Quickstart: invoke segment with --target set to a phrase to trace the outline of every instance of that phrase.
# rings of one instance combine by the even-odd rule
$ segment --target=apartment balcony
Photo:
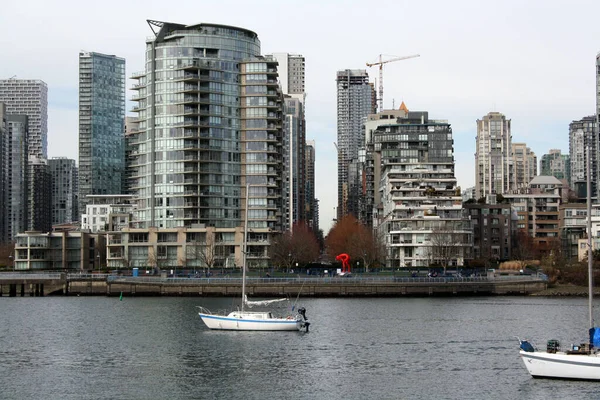
[[[183,75],[174,77],[173,80],[174,81],[179,82],[184,81],[197,81],[199,80],[199,76],[198,74],[188,73],[184,73]]]
[[[188,84],[186,83],[183,88],[176,91],[176,93],[199,93],[199,89],[198,85],[190,84]]]
[[[131,74],[130,79],[138,79],[146,76],[146,71],[136,71]]]

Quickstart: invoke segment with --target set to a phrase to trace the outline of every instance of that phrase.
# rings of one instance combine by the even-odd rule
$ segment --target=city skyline
[[[448,120],[452,127],[455,141],[456,177],[461,188],[475,186],[474,163],[476,120],[491,111],[500,112],[512,121],[513,142],[525,142],[539,157],[556,148],[567,154],[569,123],[596,111],[595,59],[600,47],[600,28],[594,20],[600,5],[595,2],[578,2],[570,8],[559,2],[504,2],[502,8],[487,9],[476,2],[432,2],[425,4],[384,2],[376,7],[386,13],[358,13],[360,2],[340,10],[339,1],[326,4],[308,1],[299,9],[294,9],[295,20],[304,22],[295,28],[288,17],[290,8],[286,5],[267,1],[255,1],[251,10],[234,1],[203,5],[196,18],[187,6],[174,7],[150,1],[143,16],[132,6],[119,4],[120,13],[111,13],[110,2],[91,6],[85,13],[68,12],[57,16],[44,2],[6,4],[0,20],[0,28],[8,38],[8,32],[21,31],[28,46],[4,45],[0,78],[38,79],[48,83],[49,106],[48,157],[65,157],[77,159],[78,109],[78,54],[81,49],[119,55],[127,60],[126,88],[133,86],[132,73],[144,69],[144,53],[139,44],[151,34],[145,19],[156,19],[187,24],[213,23],[237,26],[255,31],[259,36],[263,54],[285,52],[304,55],[306,62],[306,139],[316,141],[316,196],[320,201],[321,228],[327,233],[338,201],[331,189],[337,186],[337,155],[333,143],[336,139],[336,96],[335,71],[346,69],[367,69],[372,83],[377,76],[377,68],[366,68],[365,63],[375,61],[380,53],[398,56],[419,53],[422,57],[408,62],[387,65],[384,69],[385,105],[397,108],[403,100],[411,111],[429,110],[431,118]],[[24,14],[31,23],[27,30],[20,29],[16,24]],[[51,15],[54,24],[43,23]],[[100,25],[110,26],[110,35]],[[132,104],[127,101],[128,116]]]

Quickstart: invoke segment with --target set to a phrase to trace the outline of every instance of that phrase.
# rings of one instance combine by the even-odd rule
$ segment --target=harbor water
[[[345,399],[583,399],[598,398],[600,383],[531,379],[518,356],[518,337],[530,339],[536,346],[545,347],[547,339],[558,339],[564,347],[587,339],[587,298],[487,297],[448,298],[300,299],[297,305],[306,307],[311,324],[310,332],[229,332],[208,330],[198,317],[196,305],[215,310],[229,308],[238,299],[222,298],[158,298],[56,297],[34,298],[2,298],[0,312],[0,399]]]

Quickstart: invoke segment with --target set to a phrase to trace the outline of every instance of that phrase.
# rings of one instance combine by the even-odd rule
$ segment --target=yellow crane
[[[387,60],[383,60],[383,56],[381,53],[379,56],[379,61],[374,63],[366,63],[367,67],[379,66],[379,108],[378,112],[383,111],[383,65],[387,63],[404,60],[419,57],[421,56],[419,54],[407,56],[399,57],[395,57]]]

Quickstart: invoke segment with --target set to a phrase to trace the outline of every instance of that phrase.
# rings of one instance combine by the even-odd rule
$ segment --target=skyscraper
[[[591,158],[596,162],[594,173],[596,178],[600,177],[600,162],[598,159],[600,151],[600,53],[598,53],[596,57],[596,121],[595,133],[594,137],[596,146],[594,153],[595,158]],[[593,191],[593,195],[595,195],[596,199],[600,199],[600,185],[596,185],[595,191]],[[594,180],[593,184],[597,183]]]
[[[62,157],[48,159],[49,170],[51,182],[51,224],[54,225],[78,221],[79,217],[77,199],[77,168],[75,160]]]
[[[28,136],[28,117],[25,115],[6,115],[7,126],[5,143],[7,156],[6,163],[6,224],[7,240],[11,241],[15,239],[17,234],[26,231],[28,228],[29,206],[29,185],[28,150],[27,142]]]
[[[7,202],[9,198],[9,189],[7,185],[7,165],[9,160],[7,156],[8,154],[7,146],[8,126],[6,116],[5,105],[0,102],[0,243],[5,243],[8,241],[7,226]]]
[[[316,209],[315,186],[315,173],[316,151],[315,140],[307,140],[305,147],[305,211],[307,224],[314,232],[318,232],[319,228],[318,214]]]
[[[570,186],[570,160],[569,155],[561,154],[561,149],[551,149],[548,154],[544,154],[541,158],[540,165],[540,176],[553,176],[560,180],[564,181],[566,185]]]
[[[147,21],[155,35],[146,41],[146,70],[133,75],[139,82],[133,89],[138,91],[133,100],[139,102],[133,109],[138,115],[138,127],[129,136],[129,158],[132,181],[132,194],[138,198],[135,226],[165,228],[201,226],[223,228],[241,227],[245,203],[248,199],[250,228],[281,229],[281,182],[283,119],[283,96],[278,85],[277,60],[260,56],[260,42],[256,33],[246,29],[214,24],[183,25],[157,21]],[[246,185],[251,185],[248,194],[245,189]]]
[[[125,159],[124,140],[125,96],[125,60],[113,55],[81,51],[79,55],[79,204],[79,212],[84,213],[87,202],[86,196],[92,194],[121,194],[124,180]]]
[[[278,61],[279,65],[278,64],[279,78],[283,93],[291,95],[296,94],[305,95],[305,59],[303,55],[284,53],[273,53],[273,57]]]
[[[506,118],[503,114],[496,112],[490,112],[480,120],[477,120],[477,129],[475,163],[475,178],[476,186],[475,191],[477,199],[484,197],[488,194],[500,194],[507,193],[512,189],[513,173],[511,159],[511,120]]]
[[[351,178],[349,171],[356,170],[351,165],[358,162],[358,155],[359,149],[364,147],[365,143],[364,124],[368,115],[375,112],[376,106],[373,86],[369,83],[369,79],[366,70],[350,70],[337,71],[336,81],[337,85],[337,140],[338,162],[338,196],[337,219],[350,213],[358,217],[358,182]]]
[[[305,190],[305,121],[303,107],[303,102],[297,98],[285,96],[285,121],[283,143],[283,176],[283,191],[284,199],[283,203],[284,207],[283,230],[286,231],[291,230],[295,224],[306,219],[304,206],[305,202],[304,192]]]
[[[592,190],[591,197],[596,197],[598,185],[597,184],[597,169],[595,168],[596,152],[595,150],[598,143],[596,135],[597,129],[597,115],[591,115],[582,118],[581,120],[574,120],[569,125],[569,155],[571,167],[571,188],[579,198],[583,199],[586,197],[587,177],[587,161],[588,157],[587,148],[590,147],[590,170]]]
[[[26,115],[28,123],[28,154],[37,158],[47,159],[47,150],[48,116],[47,112],[48,104],[47,96],[48,90],[46,83],[40,80],[22,80],[13,78],[6,80],[0,80],[0,102],[5,103],[6,107],[6,113],[14,115]]]
[[[514,190],[525,189],[529,187],[531,180],[537,176],[537,158],[534,152],[524,143],[511,143],[511,158],[514,170],[512,187]]]
[[[284,199],[283,203],[284,207],[283,230],[291,230],[293,225],[301,221],[307,222],[306,210],[305,181],[305,144],[306,132],[305,109],[305,58],[301,55],[285,53],[276,53],[272,55],[278,62],[278,76],[285,99],[285,133],[283,139],[284,151],[283,155],[284,169],[283,189]]]

